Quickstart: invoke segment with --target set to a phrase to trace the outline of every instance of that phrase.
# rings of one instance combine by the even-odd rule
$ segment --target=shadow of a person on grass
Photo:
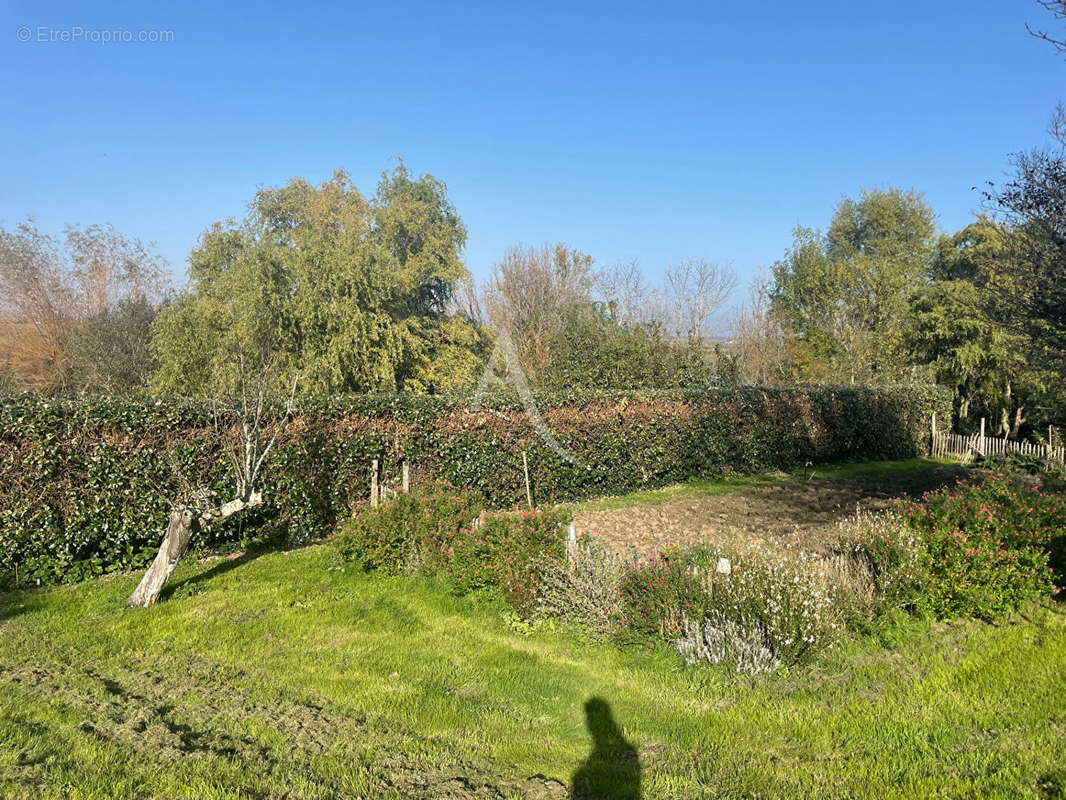
[[[593,741],[593,750],[571,778],[571,795],[576,800],[638,800],[641,796],[641,768],[636,747],[624,738],[621,730],[614,720],[608,703],[599,697],[592,697],[585,704],[586,724]]]

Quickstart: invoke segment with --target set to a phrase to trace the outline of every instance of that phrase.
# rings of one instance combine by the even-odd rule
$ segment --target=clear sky
[[[408,2],[285,4],[272,9],[265,2],[168,3],[49,3],[15,0],[0,13],[0,224],[9,227],[31,215],[44,231],[59,232],[65,223],[112,222],[119,230],[156,243],[180,277],[197,235],[214,220],[242,216],[257,187],[279,185],[297,174],[317,183],[343,165],[368,195],[395,158],[444,180],[469,230],[466,263],[481,278],[510,244],[562,240],[606,263],[635,259],[654,278],[670,261],[693,255],[732,263],[744,275],[781,257],[796,224],[824,227],[841,195],[890,184],[924,191],[945,229],[958,229],[979,205],[982,182],[1003,178],[1010,153],[1043,144],[1053,107],[1066,97],[1066,60],[1025,32],[1025,23],[1052,29],[1056,22],[1032,0],[925,0],[918,2],[601,3]],[[93,30],[172,31],[172,42],[86,42]],[[81,41],[38,41],[77,33]]]

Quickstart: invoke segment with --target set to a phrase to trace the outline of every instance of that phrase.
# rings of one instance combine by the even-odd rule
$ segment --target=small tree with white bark
[[[292,416],[297,383],[295,379],[285,399],[277,397],[277,381],[274,361],[261,349],[255,364],[250,364],[242,352],[237,353],[235,381],[217,380],[217,387],[229,386],[229,391],[218,391],[210,401],[213,417],[214,431],[235,482],[235,497],[223,503],[214,491],[195,484],[175,469],[175,474],[184,491],[184,499],[171,501],[167,528],[158,554],[128,601],[129,606],[147,607],[156,603],[167,581],[195,534],[238,513],[262,504],[263,497],[259,484],[264,467],[273,450],[279,433]]]

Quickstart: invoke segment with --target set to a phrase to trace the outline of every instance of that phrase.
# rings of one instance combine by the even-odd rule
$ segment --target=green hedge
[[[516,398],[496,397],[482,411],[470,410],[463,400],[412,395],[348,396],[307,402],[283,435],[264,483],[265,506],[210,529],[198,545],[264,542],[295,546],[329,533],[369,492],[370,460],[380,458],[387,482],[395,486],[403,458],[413,464],[415,481],[437,478],[479,491],[490,506],[511,507],[525,499],[521,452],[527,451],[535,502],[544,503],[660,486],[694,477],[792,468],[805,462],[905,458],[924,452],[929,415],[935,410],[947,419],[950,398],[934,388],[746,389],[704,393],[640,392],[537,398],[541,413],[554,435],[580,462],[569,463],[540,438]],[[231,490],[205,407],[189,402],[119,399],[53,400],[30,395],[4,397],[0,410],[0,583],[10,583],[17,569],[20,583],[71,580],[112,570],[139,568],[152,557],[164,526],[168,497],[179,494],[166,453],[225,497]]]

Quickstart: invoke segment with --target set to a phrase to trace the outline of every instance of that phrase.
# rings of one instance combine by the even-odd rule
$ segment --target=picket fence
[[[1039,458],[1051,464],[1066,466],[1066,446],[1055,447],[1045,444],[1037,444],[1012,440],[1006,438],[988,436],[983,433],[968,435],[950,433],[937,430],[934,419],[931,434],[931,456],[942,458],[950,458],[968,462],[980,457],[990,455],[1004,455],[1012,453]]]

